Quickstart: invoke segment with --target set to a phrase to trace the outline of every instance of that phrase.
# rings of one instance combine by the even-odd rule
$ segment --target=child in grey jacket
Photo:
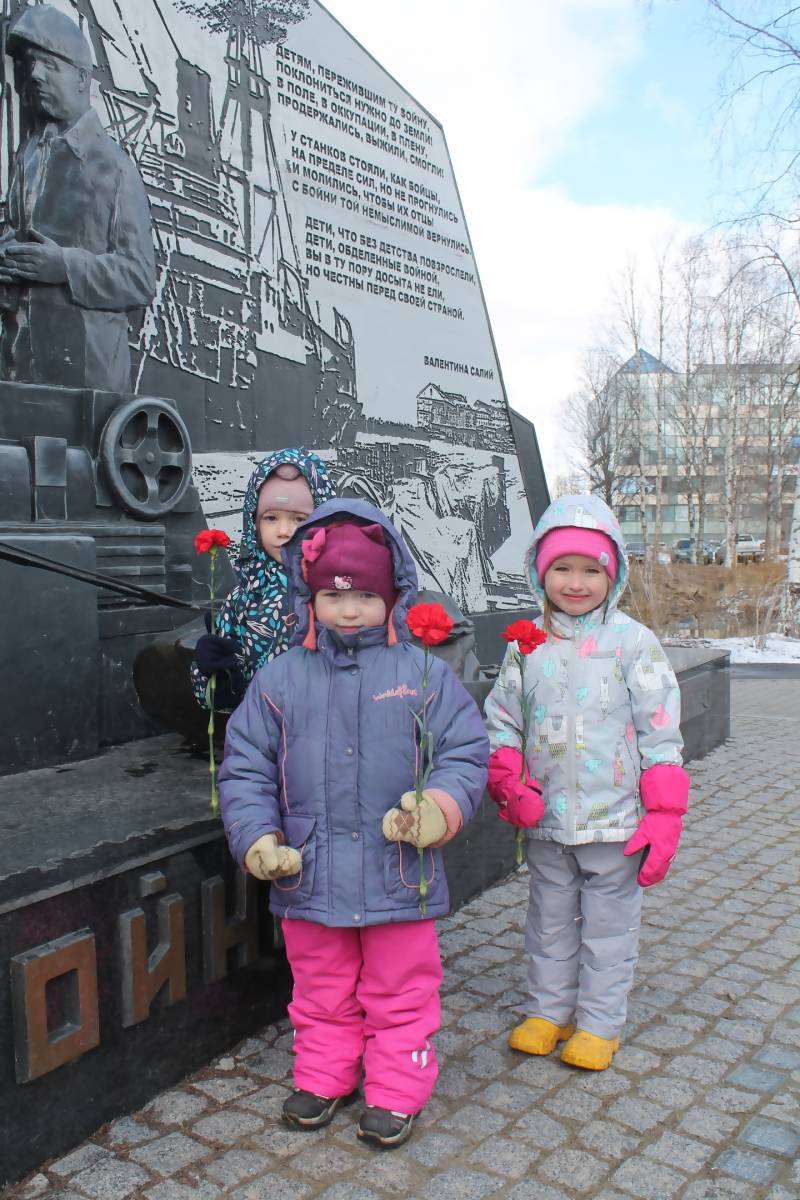
[[[509,1036],[510,1047],[532,1054],[548,1054],[562,1041],[561,1060],[584,1069],[605,1070],[618,1047],[638,955],[641,889],[662,881],[676,852],[690,784],[681,764],[680,695],[675,675],[654,633],[616,608],[629,576],[620,527],[608,507],[595,496],[570,496],[555,501],[538,522],[526,559],[526,572],[541,607],[548,640],[526,659],[524,684],[531,711],[524,783],[520,732],[522,727],[521,682],[516,643],[512,643],[485,708],[492,747],[488,788],[505,819],[525,830],[530,883],[526,944],[529,961],[530,1016]]]

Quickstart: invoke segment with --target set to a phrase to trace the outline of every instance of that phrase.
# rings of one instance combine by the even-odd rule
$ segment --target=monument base
[[[133,742],[86,761],[0,778],[0,1125],[6,1133],[0,1185],[17,1179],[46,1160],[65,1152],[108,1120],[132,1110],[285,1012],[292,982],[267,905],[267,887],[240,873],[229,856],[219,820],[209,814],[208,759],[188,753],[177,734]],[[668,647],[682,690],[687,759],[700,757],[729,736],[729,677],[727,653]],[[514,830],[497,819],[494,804],[485,796],[474,820],[445,849],[445,863],[454,910],[515,868]],[[492,683],[483,681],[465,685],[481,705]]]

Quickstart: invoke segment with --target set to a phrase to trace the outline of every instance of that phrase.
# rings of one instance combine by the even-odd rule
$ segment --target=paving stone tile
[[[271,1169],[275,1159],[259,1151],[242,1148],[228,1150],[205,1167],[205,1174],[224,1188],[229,1188],[249,1178],[258,1176]]]
[[[264,1127],[264,1120],[254,1113],[237,1111],[233,1109],[226,1109],[214,1114],[202,1117],[191,1128],[192,1135],[211,1142],[231,1145],[249,1135],[260,1132]]]
[[[130,1157],[160,1176],[172,1176],[185,1167],[210,1156],[212,1152],[205,1146],[182,1133],[175,1132],[164,1136],[142,1147],[136,1148],[130,1151]]]
[[[426,1166],[437,1166],[444,1160],[458,1152],[462,1145],[459,1139],[450,1135],[441,1133],[414,1136],[408,1146],[408,1153],[419,1162]]]
[[[509,1124],[509,1117],[504,1113],[484,1108],[478,1105],[469,1103],[452,1110],[440,1123],[443,1128],[456,1130],[462,1138],[469,1131],[478,1135],[470,1138],[474,1141],[498,1132]]]
[[[639,1144],[639,1139],[626,1132],[620,1126],[605,1118],[580,1125],[575,1136],[585,1146],[603,1156],[619,1162],[635,1153]]]
[[[105,1136],[108,1144],[115,1147],[134,1146],[152,1140],[160,1136],[159,1132],[153,1129],[141,1121],[128,1117],[122,1117],[112,1123],[106,1131]]]
[[[325,1139],[326,1130],[307,1132],[296,1131],[278,1126],[269,1126],[264,1133],[253,1135],[248,1139],[250,1145],[257,1147],[281,1160],[289,1160],[313,1144]],[[335,1122],[340,1118],[336,1117]]]
[[[745,1127],[739,1136],[739,1141],[763,1150],[789,1158],[795,1156],[800,1148],[800,1134],[780,1123],[760,1118],[753,1118]]]
[[[575,1076],[575,1086],[592,1094],[606,1098],[617,1097],[628,1091],[631,1086],[631,1081],[625,1076],[617,1072],[612,1067],[602,1072],[583,1072]]]
[[[504,1200],[569,1200],[569,1198],[563,1191],[544,1185],[537,1179],[520,1182],[509,1191],[504,1194]]]
[[[246,1077],[240,1076],[233,1077],[218,1077],[193,1081],[193,1087],[215,1102],[222,1104],[234,1101],[257,1090],[260,1084]]]
[[[779,1165],[775,1160],[749,1150],[743,1150],[736,1148],[728,1148],[721,1153],[714,1164],[717,1170],[760,1186],[766,1186],[773,1180],[779,1169]]]
[[[162,1125],[169,1126],[186,1124],[209,1109],[209,1100],[204,1096],[177,1090],[173,1090],[160,1094],[142,1110],[146,1117]]]
[[[657,1069],[661,1061],[660,1057],[638,1046],[623,1044],[619,1051],[614,1057],[614,1065],[616,1070],[637,1075],[643,1075],[648,1072],[652,1072]]]
[[[501,1080],[492,1083],[488,1087],[481,1089],[480,1098],[482,1103],[516,1116],[533,1106],[539,1097],[545,1094],[542,1090],[523,1083],[514,1083]]]
[[[664,1132],[658,1140],[645,1148],[644,1153],[657,1160],[689,1174],[694,1174],[700,1171],[715,1152],[715,1148],[695,1139],[671,1132]]]
[[[486,1196],[497,1189],[498,1181],[496,1176],[490,1176],[482,1172],[460,1168],[451,1168],[446,1171],[431,1175],[422,1195],[430,1200],[477,1200],[481,1197]]]
[[[220,1195],[220,1189],[207,1180],[196,1181],[191,1184],[180,1183],[172,1179],[164,1180],[145,1190],[143,1194],[146,1200],[216,1200]]]
[[[367,1158],[367,1162],[354,1171],[349,1179],[357,1184],[372,1187],[397,1198],[403,1200],[410,1194],[420,1194],[429,1179],[430,1171],[411,1158],[404,1147],[393,1153],[377,1154],[365,1148],[363,1152]]]
[[[775,1071],[750,1065],[746,1065],[736,1068],[728,1077],[728,1081],[738,1086],[760,1092],[773,1092],[786,1081],[786,1076]]]
[[[565,1086],[541,1102],[543,1107],[554,1116],[584,1121],[592,1117],[603,1104],[602,1099],[585,1092]]]
[[[727,1087],[722,1088],[711,1089],[707,1092],[705,1098],[708,1104],[718,1108],[725,1112],[748,1112],[759,1103],[759,1095],[736,1088]]]
[[[681,1079],[690,1079],[703,1084],[711,1084],[720,1082],[726,1075],[730,1069],[730,1064],[692,1054],[675,1056],[665,1067],[666,1072]]]
[[[614,1185],[623,1188],[642,1200],[669,1200],[686,1182],[685,1177],[666,1166],[641,1157],[635,1157],[628,1160],[615,1170],[611,1180]]]
[[[292,1173],[299,1172],[315,1180],[324,1181],[333,1176],[341,1175],[357,1166],[359,1161],[353,1153],[344,1150],[321,1139],[317,1144],[303,1151],[293,1159],[291,1166]]]
[[[800,1051],[793,1050],[779,1045],[772,1044],[762,1048],[754,1057],[754,1062],[790,1071],[800,1070]]]
[[[532,1165],[539,1156],[539,1151],[531,1146],[505,1137],[492,1137],[477,1147],[469,1161],[471,1165],[479,1168],[483,1167],[498,1174],[504,1179],[512,1180],[527,1175]]]
[[[19,1189],[19,1196],[25,1200],[33,1200],[50,1190],[50,1184],[47,1178],[44,1174],[38,1173],[28,1179],[26,1183]]]
[[[567,1130],[558,1122],[538,1111],[534,1111],[517,1122],[508,1134],[513,1138],[519,1138],[541,1150],[552,1149],[561,1145],[568,1137]]]
[[[320,1200],[381,1200],[380,1194],[366,1187],[355,1186],[351,1183],[341,1181],[334,1184],[323,1192],[318,1194]]]
[[[246,1183],[232,1192],[228,1193],[230,1200],[302,1200],[313,1193],[310,1185],[302,1181],[273,1173],[267,1177]]]
[[[687,1112],[678,1126],[679,1131],[703,1138],[718,1144],[727,1140],[733,1135],[740,1123],[739,1119],[711,1108],[695,1107]]]
[[[121,1161],[115,1158],[110,1157],[95,1162],[73,1177],[70,1182],[72,1187],[94,1200],[125,1200],[150,1181],[152,1177],[146,1170],[134,1163]]]
[[[608,1110],[609,1116],[626,1126],[642,1133],[654,1128],[666,1118],[667,1111],[658,1104],[632,1097],[624,1097],[611,1104]]]
[[[655,1076],[643,1079],[639,1084],[638,1090],[641,1095],[665,1108],[678,1109],[687,1107],[693,1103],[698,1093],[698,1088],[690,1084],[671,1077]]]
[[[436,1087],[437,1093],[452,1099],[461,1099],[475,1091],[480,1087],[480,1083],[475,1077],[468,1074],[462,1067],[448,1064],[442,1071],[437,1081]]]
[[[293,1056],[289,1051],[276,1048],[271,1048],[249,1058],[246,1065],[249,1071],[261,1077],[276,1080],[284,1079],[291,1075],[293,1063]]]
[[[236,1107],[266,1117],[279,1119],[283,1102],[290,1093],[290,1088],[278,1083],[272,1083],[256,1091],[235,1100]]]
[[[577,1149],[562,1148],[547,1156],[539,1165],[537,1171],[551,1181],[560,1184],[580,1193],[593,1192],[608,1172],[609,1166],[594,1155]]]
[[[111,1158],[110,1152],[104,1147],[89,1142],[50,1164],[48,1171],[59,1178],[68,1178],[74,1175],[79,1171],[94,1163]]]

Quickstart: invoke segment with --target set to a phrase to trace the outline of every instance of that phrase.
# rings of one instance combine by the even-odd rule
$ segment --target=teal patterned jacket
[[[526,558],[526,575],[541,607],[545,597],[535,568],[536,546],[547,530],[563,526],[582,526],[600,530],[614,539],[619,559],[617,578],[604,605],[577,619],[556,611],[553,615],[553,634],[526,658],[525,688],[532,701],[531,731],[527,749],[528,770],[543,786],[545,816],[526,836],[568,844],[627,841],[643,816],[638,787],[641,774],[657,764],[681,764],[680,693],[675,674],[655,634],[616,608],[628,580],[628,567],[620,528],[609,508],[595,495],[561,498],[549,506],[537,525]],[[520,672],[511,643],[485,708],[491,747],[520,746]]]
[[[295,464],[307,479],[316,507],[336,494],[325,465],[317,455],[301,447],[279,450],[264,458],[254,470],[246,489],[242,513],[242,534],[237,565],[239,582],[226,598],[216,616],[214,633],[237,640],[240,647],[238,672],[218,672],[215,707],[219,712],[234,708],[242,698],[248,684],[257,670],[290,647],[293,619],[288,604],[286,569],[263,550],[257,536],[255,521],[259,490],[270,473],[283,463]],[[193,662],[191,668],[192,689],[198,702],[205,707],[209,679]],[[220,680],[220,674],[229,676]]]

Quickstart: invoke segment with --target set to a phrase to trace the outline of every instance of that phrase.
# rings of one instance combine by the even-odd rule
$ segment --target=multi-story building
[[[728,528],[766,539],[768,549],[777,549],[788,540],[799,455],[791,440],[800,432],[800,369],[797,364],[777,363],[699,364],[690,373],[678,372],[641,348],[621,367],[611,381],[617,511],[626,540],[641,540],[643,513],[649,542],[656,527],[656,511],[660,498],[661,538],[670,545],[676,538],[689,536],[722,542]]]

